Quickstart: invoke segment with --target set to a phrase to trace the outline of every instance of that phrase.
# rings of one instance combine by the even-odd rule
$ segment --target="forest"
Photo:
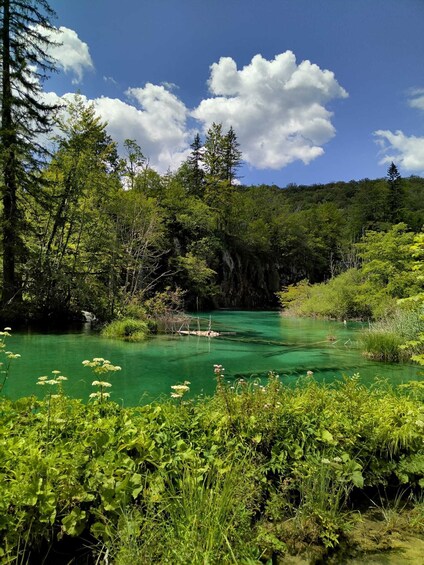
[[[180,289],[184,307],[189,310],[225,307],[240,308],[268,308],[278,306],[276,294],[281,288],[306,279],[311,283],[323,282],[359,264],[361,258],[355,247],[370,231],[385,232],[402,222],[407,230],[418,233],[424,221],[424,180],[418,177],[400,178],[395,167],[395,179],[389,170],[387,178],[308,186],[244,186],[236,180],[242,157],[234,130],[224,131],[219,123],[211,127],[202,142],[198,134],[193,142],[191,154],[177,171],[161,175],[149,167],[148,159],[134,140],[125,140],[124,157],[119,157],[117,145],[106,132],[106,125],[96,116],[95,109],[76,96],[57,120],[51,154],[28,188],[17,186],[13,292],[4,290],[3,311],[14,320],[62,320],[79,319],[81,310],[93,312],[100,320],[109,320],[121,314],[130,305],[140,305],[166,290]]]

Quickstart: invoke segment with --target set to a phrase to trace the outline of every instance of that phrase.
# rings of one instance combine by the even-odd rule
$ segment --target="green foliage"
[[[29,257],[25,266],[28,309],[33,317],[44,317],[55,318],[77,313],[82,309],[98,312],[100,316],[106,316],[108,312],[109,291],[114,289],[114,270],[110,262],[111,251],[116,245],[116,239],[108,207],[110,199],[116,196],[119,187],[118,164],[116,145],[106,133],[106,126],[96,114],[92,105],[86,105],[78,94],[67,106],[67,118],[58,120],[60,136],[56,141],[58,148],[44,174],[49,183],[45,195],[46,202],[30,201],[27,211],[27,220],[33,229],[28,233]]]
[[[386,232],[367,232],[359,243],[355,244],[356,253],[363,263],[359,267],[351,268],[323,283],[309,286],[303,281],[278,294],[279,300],[283,307],[289,308],[289,311],[299,315],[313,315],[338,318],[379,318],[396,310],[396,300],[414,296],[422,287],[422,282],[417,275],[417,270],[413,257],[413,245],[415,236],[414,232],[406,231],[405,224],[398,224]],[[375,336],[368,336],[371,341]]]
[[[207,294],[210,290],[211,284],[216,272],[208,267],[205,259],[196,256],[190,251],[187,255],[179,257],[178,262],[179,266],[185,271],[186,275],[197,294]]]
[[[424,416],[422,402],[405,388],[401,392],[379,383],[367,390],[356,376],[330,386],[316,384],[311,373],[301,379],[296,387],[285,386],[277,375],[270,375],[267,382],[226,382],[222,366],[215,365],[216,393],[211,399],[169,401],[128,409],[98,399],[85,405],[65,397],[56,371],[53,380],[57,382],[42,402],[32,398],[12,402],[3,398],[0,402],[0,477],[3,487],[0,503],[0,534],[3,540],[1,559],[6,562],[18,556],[40,561],[48,544],[59,544],[63,536],[85,536],[89,530],[98,541],[97,556],[108,554],[116,563],[140,562],[205,563],[239,562],[271,558],[273,554],[287,554],[317,543],[324,553],[348,539],[351,520],[347,511],[355,508],[355,492],[363,488],[384,490],[385,485],[417,488],[424,480],[423,456]],[[99,378],[118,369],[102,358],[83,362]],[[419,509],[413,516],[419,528]]]
[[[121,339],[125,341],[134,342],[144,341],[149,336],[149,327],[147,322],[143,320],[129,317],[124,317],[124,318],[115,320],[104,327],[101,333],[105,337],[110,338]]]
[[[287,290],[277,294],[281,304],[291,314],[303,316],[317,316],[340,319],[359,318],[366,318],[372,316],[374,311],[381,303],[383,296],[374,297],[367,293],[367,285],[357,269],[350,269],[325,283],[311,285],[306,281],[302,281],[296,285],[290,286]],[[387,307],[388,298],[384,294],[384,302]]]

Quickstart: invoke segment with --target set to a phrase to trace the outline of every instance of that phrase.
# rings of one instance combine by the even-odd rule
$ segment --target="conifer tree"
[[[204,171],[202,167],[203,160],[202,145],[200,136],[197,132],[193,141],[193,142],[190,146],[192,150],[187,160],[187,164],[189,173],[189,181],[191,192],[198,196],[202,195],[204,178]]]
[[[217,180],[229,181],[231,185],[236,177],[236,172],[241,163],[242,156],[237,138],[232,126],[224,136],[222,129],[222,124],[213,123],[207,133],[205,143],[203,160],[205,164],[206,172]]]
[[[3,205],[2,227],[3,259],[3,278],[2,301],[3,307],[10,306],[13,301],[19,300],[22,288],[17,273],[17,265],[22,259],[22,219],[20,198],[27,192],[35,192],[38,182],[38,172],[42,157],[45,153],[38,140],[40,134],[45,133],[49,130],[53,106],[43,103],[41,84],[49,72],[54,71],[54,62],[46,52],[52,43],[48,38],[49,32],[53,31],[50,21],[55,14],[45,0],[0,0],[0,50],[1,68],[0,79],[1,99],[0,122],[0,186]]]
[[[232,185],[236,177],[236,173],[241,164],[242,154],[239,148],[240,146],[237,140],[237,137],[234,131],[232,125],[229,130],[224,139],[224,155],[225,177]]]
[[[204,147],[205,149],[203,159],[206,172],[210,176],[220,180],[225,180],[225,171],[224,160],[225,150],[224,137],[222,131],[222,124],[218,124],[214,122],[207,132]]]
[[[401,181],[401,176],[395,164],[392,162],[387,172],[387,180],[389,191],[388,199],[389,217],[390,221],[394,223],[401,221],[401,210],[403,203]]]

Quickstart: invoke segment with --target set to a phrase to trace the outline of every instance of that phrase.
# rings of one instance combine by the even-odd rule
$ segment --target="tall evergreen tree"
[[[202,167],[203,160],[202,145],[199,133],[197,133],[190,147],[192,150],[187,160],[187,162],[189,177],[190,191],[199,196],[203,193],[204,171]]]
[[[392,162],[387,172],[387,181],[389,190],[388,203],[390,218],[389,218],[391,222],[396,223],[401,220],[401,210],[403,203],[403,196],[401,182],[401,176],[395,164]]]
[[[204,151],[203,160],[206,173],[212,177],[219,180],[225,180],[226,176],[224,163],[225,151],[225,147],[224,136],[222,130],[222,124],[218,124],[214,122],[207,132],[204,147]]]
[[[232,185],[236,177],[236,173],[241,164],[242,154],[239,148],[240,146],[237,140],[237,137],[234,131],[232,125],[229,130],[224,139],[224,156],[225,180],[228,180]]]
[[[207,174],[217,180],[228,181],[231,185],[236,177],[236,170],[240,167],[242,156],[237,139],[237,136],[231,126],[227,134],[223,134],[222,124],[213,123],[207,133],[204,148],[203,160]]]
[[[18,197],[26,192],[33,192],[38,179],[38,170],[43,150],[36,137],[49,130],[53,106],[43,103],[41,93],[41,84],[49,72],[54,71],[54,62],[46,52],[52,43],[48,38],[48,32],[53,31],[50,21],[54,14],[45,0],[0,0],[0,48],[1,70],[0,78],[1,100],[0,129],[0,186],[3,204],[2,232],[3,254],[3,275],[2,306],[7,306],[20,297],[21,287],[17,273],[17,266],[22,248],[21,238],[22,226],[21,204]]]

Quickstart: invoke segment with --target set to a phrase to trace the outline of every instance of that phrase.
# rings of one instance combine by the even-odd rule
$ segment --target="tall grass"
[[[149,328],[147,323],[143,320],[126,317],[127,318],[118,319],[105,326],[101,332],[104,337],[111,338],[120,339],[131,342],[136,342],[145,340],[149,334]]]
[[[99,559],[104,559],[106,553],[115,565],[154,563],[168,563],[178,565],[190,564],[194,565],[226,563],[237,563],[252,556],[253,550],[249,543],[254,497],[254,491],[248,488],[246,477],[246,467],[227,459],[225,472],[221,473],[215,469],[207,471],[197,466],[187,466],[178,481],[164,479],[163,490],[156,500],[150,499],[143,508],[134,506],[123,510],[115,531],[115,535],[99,554]]]
[[[360,340],[364,354],[368,357],[379,361],[390,362],[397,362],[408,357],[400,348],[403,342],[402,338],[396,333],[370,329],[371,330],[365,330],[361,335]]]
[[[422,312],[418,309],[396,307],[391,314],[372,324],[369,329],[363,331],[360,339],[365,356],[378,360],[389,362],[396,362],[409,360],[412,354],[417,352],[407,347],[402,347],[405,343],[417,339],[424,330],[424,322]]]

